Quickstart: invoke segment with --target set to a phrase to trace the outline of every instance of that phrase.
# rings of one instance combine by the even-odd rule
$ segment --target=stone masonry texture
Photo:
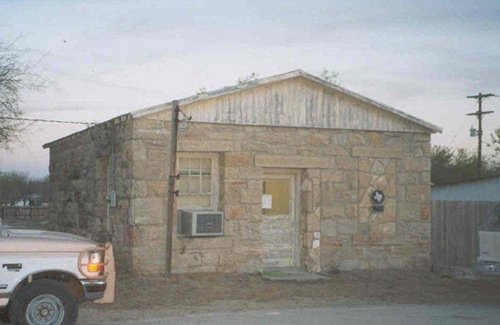
[[[299,202],[300,264],[312,272],[334,272],[340,270],[428,267],[430,260],[430,134],[414,133],[232,125],[189,122],[187,128],[179,132],[179,152],[216,154],[219,172],[218,209],[224,212],[224,236],[209,238],[182,238],[174,233],[172,266],[174,272],[260,272],[263,267],[263,253],[261,232],[262,216],[261,200],[263,175],[278,168],[284,168],[299,174]],[[159,114],[142,118],[122,117],[53,143],[50,148],[50,178],[52,193],[50,215],[56,229],[75,233],[101,241],[111,240],[116,247],[118,268],[140,274],[163,273],[165,262],[165,227],[170,123]],[[382,190],[386,196],[383,212],[373,212],[370,194],[376,189]],[[116,194],[116,207],[109,207],[107,194],[113,190]],[[312,248],[314,233],[320,233],[320,246]]]

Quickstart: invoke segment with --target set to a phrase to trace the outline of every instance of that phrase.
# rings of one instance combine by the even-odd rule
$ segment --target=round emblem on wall
[[[385,198],[385,194],[380,190],[376,190],[372,192],[371,197],[372,200],[374,204],[381,204],[384,202]]]

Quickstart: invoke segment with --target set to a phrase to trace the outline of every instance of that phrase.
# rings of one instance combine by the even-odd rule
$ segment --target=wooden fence
[[[49,223],[48,216],[48,207],[0,207],[0,218],[1,224],[11,226],[17,228],[25,228],[46,229]]]
[[[470,269],[476,261],[479,251],[478,231],[482,223],[493,211],[498,202],[477,202],[455,201],[433,201],[432,205],[431,250],[432,266],[434,271],[449,273],[456,269]]]

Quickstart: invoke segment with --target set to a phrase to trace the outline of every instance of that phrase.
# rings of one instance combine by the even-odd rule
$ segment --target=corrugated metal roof
[[[451,184],[435,186],[432,187],[432,200],[451,201],[483,201],[500,202],[500,176],[492,176],[473,180]]]

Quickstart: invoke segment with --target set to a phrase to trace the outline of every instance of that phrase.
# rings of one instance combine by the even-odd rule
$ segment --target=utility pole
[[[166,254],[165,275],[167,276],[171,275],[172,259],[173,215],[174,215],[174,201],[177,194],[175,190],[175,181],[178,177],[176,173],[177,138],[179,117],[179,104],[177,100],[172,101],[171,128],[171,136],[169,158],[170,158],[169,167],[168,184],[167,201],[166,232]]]
[[[482,119],[483,115],[490,114],[494,111],[482,111],[482,103],[485,98],[492,97],[498,97],[494,94],[490,93],[486,94],[479,93],[476,95],[466,96],[469,98],[477,99],[478,103],[478,111],[473,113],[465,114],[471,116],[477,116],[478,122],[478,134],[477,132],[478,140],[478,147],[477,170],[477,176],[479,177],[481,176],[482,154],[482,137],[483,133],[482,126]]]

